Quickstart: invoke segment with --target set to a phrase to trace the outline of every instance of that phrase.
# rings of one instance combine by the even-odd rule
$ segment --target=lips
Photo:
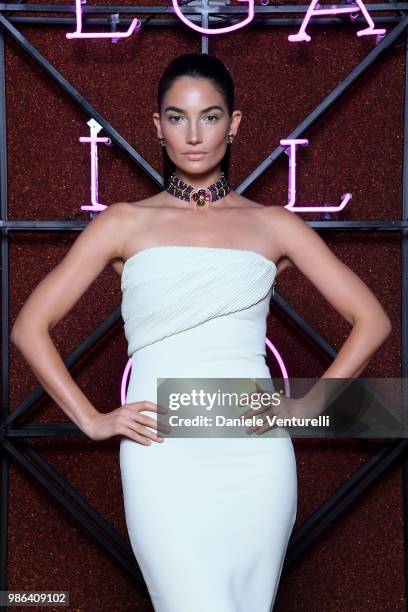
[[[193,153],[189,153],[185,154],[187,158],[188,158],[192,160],[197,160],[202,158],[205,154],[206,153],[199,153],[195,152]]]

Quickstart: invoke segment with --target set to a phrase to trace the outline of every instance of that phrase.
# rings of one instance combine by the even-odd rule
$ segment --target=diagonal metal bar
[[[333,361],[336,357],[337,353],[325,339],[291,306],[280,296],[276,289],[271,301],[275,303],[279,308],[296,326],[302,332],[328,357]],[[401,431],[401,420],[395,416],[395,408],[375,389],[371,388],[369,384],[365,382],[364,378],[355,380],[356,387],[364,389],[371,398],[376,400],[376,406],[382,407],[381,417],[386,416],[389,426],[393,425],[398,433]]]
[[[39,384],[6,419],[6,429],[4,433],[8,437],[19,437],[33,435],[39,436],[48,435],[65,435],[69,433],[73,435],[84,435],[78,428],[70,423],[44,424],[36,423],[22,424],[16,429],[10,430],[9,426],[22,418],[27,412],[39,399],[45,395],[45,389]],[[324,338],[281,297],[277,291],[272,299],[277,305],[307,337],[331,359],[335,358],[337,353]],[[121,316],[120,305],[101,324],[63,360],[67,367],[73,366],[81,357],[88,350],[104,335]],[[391,418],[393,418],[393,412],[388,410],[388,403],[377,394],[377,399]],[[360,381],[363,386],[365,381]]]
[[[119,148],[123,151],[141,168],[147,173],[157,186],[163,187],[164,183],[160,175],[127,141],[79,92],[21,33],[4,15],[0,13],[0,22],[12,37],[20,46],[53,80],[90,118],[94,119],[101,125],[105,132]]]
[[[64,363],[68,368],[75,364],[82,356],[98,342],[105,334],[121,317],[121,307],[117,306],[114,311],[97,326],[64,360]],[[6,415],[3,422],[7,426],[19,420],[41,397],[45,395],[45,391],[42,385],[38,385],[20,404],[12,413]]]
[[[137,580],[140,585],[146,587],[139,567],[136,561],[132,561],[108,540],[95,526],[78,508],[71,500],[64,496],[54,483],[47,479],[36,465],[30,462],[21,451],[18,444],[3,441],[3,449],[6,451],[34,478],[74,517],[92,536],[100,545],[116,559],[129,574]],[[99,515],[99,521],[103,521]],[[117,538],[121,537],[117,533]],[[78,492],[75,496],[79,497]],[[95,511],[92,512],[97,515]]]
[[[291,537],[285,562],[285,569],[293,563],[319,536],[332,522],[345,513],[352,503],[362,495],[367,488],[377,480],[392,465],[401,457],[403,458],[408,448],[408,440],[386,442],[324,502],[319,508],[310,515]],[[86,516],[79,516],[74,505],[60,494],[54,483],[46,480],[36,466],[31,465],[15,446],[7,442],[7,451],[11,454],[58,500],[97,540],[106,549],[134,576],[133,568],[117,549],[114,549],[104,535],[94,529],[93,525]],[[87,514],[98,523],[101,528],[106,530],[119,547],[124,547],[132,558],[133,553],[130,547],[110,524],[105,521],[65,480],[37,453],[28,444],[24,444],[23,448],[28,450],[31,458],[51,476],[55,478],[56,483],[62,487]],[[141,573],[137,577],[139,583],[146,587]]]
[[[134,556],[131,546],[112,526],[107,520],[103,518],[87,500],[57,471],[55,467],[45,460],[43,456],[39,453],[27,442],[20,440],[17,446],[22,450],[34,461],[37,466],[43,470],[46,474],[52,478],[54,483],[61,487],[66,494],[71,498],[73,502],[83,510],[85,514],[99,526],[114,541],[118,548],[122,549],[131,560]]]
[[[296,531],[291,538],[288,550],[286,566],[291,565],[335,519],[342,515],[355,500],[396,461],[407,452],[408,446],[408,440],[386,442],[324,502]],[[123,548],[131,558],[133,553],[131,548],[110,524],[93,509],[57,471],[45,461],[43,457],[26,443],[21,445],[38,465],[33,467],[19,451],[16,446],[6,442],[6,450],[12,455],[65,507],[97,540],[101,544],[134,575],[132,566],[129,567],[127,559],[123,559],[120,551],[112,547],[110,541],[106,539],[104,535],[94,529],[93,525],[87,516],[78,515],[76,508],[69,500],[60,494],[55,484],[61,486],[64,490],[100,527],[106,531],[119,547]],[[46,481],[37,467],[43,468],[47,474],[54,478],[54,482]],[[139,579],[139,583],[145,585],[141,573]]]
[[[285,569],[293,564],[294,562],[335,519],[344,514],[354,501],[359,498],[372,483],[376,480],[394,463],[401,458],[405,461],[408,448],[408,439],[396,440],[389,443],[385,443],[359,468],[315,511],[309,516],[297,530],[293,533],[288,546],[288,551],[284,565]]]
[[[163,179],[155,170],[111,125],[61,74],[12,24],[9,20],[0,13],[0,21],[14,39],[43,69],[90,117],[94,117],[103,128],[109,137],[143,169],[148,173],[158,186],[164,187]],[[381,53],[391,45],[406,28],[408,23],[408,17],[400,21],[390,34],[383,39],[346,78],[341,84],[337,86],[301,124],[291,132],[288,138],[298,138],[305,130],[316,122],[320,117],[354,82],[378,57]],[[236,189],[237,193],[242,193],[278,159],[285,149],[279,145]]]
[[[144,169],[159,186],[164,187],[163,179],[147,162],[92,106],[61,74],[51,63],[47,61],[31,43],[0,13],[0,20],[15,40],[53,79],[90,117],[94,117],[104,129],[108,136],[143,169]],[[320,117],[356,80],[377,58],[381,53],[391,45],[406,28],[408,24],[408,17],[400,21],[388,36],[367,55],[364,59],[319,105],[299,126],[292,131],[288,138],[298,138],[305,130],[316,122]],[[236,189],[237,193],[242,193],[278,159],[285,150],[280,144]]]
[[[291,139],[300,138],[305,132],[309,128],[315,124],[320,118],[378,58],[387,49],[392,45],[395,41],[406,29],[408,25],[408,15],[397,24],[394,28],[348,75],[333,91],[329,93],[326,97],[286,138]],[[237,193],[242,193],[252,185],[256,179],[263,175],[266,171],[285,151],[285,147],[278,145],[271,154],[258,165],[236,189]]]

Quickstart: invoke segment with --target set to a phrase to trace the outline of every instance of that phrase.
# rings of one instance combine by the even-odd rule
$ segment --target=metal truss
[[[79,493],[75,488],[25,440],[31,437],[85,436],[73,423],[45,423],[23,422],[23,418],[46,393],[40,385],[13,411],[9,414],[9,290],[9,247],[8,242],[9,232],[82,231],[88,223],[77,221],[26,221],[9,219],[7,201],[7,152],[4,35],[8,34],[90,118],[94,118],[102,127],[107,136],[160,187],[164,187],[163,178],[126,140],[22,34],[14,25],[19,24],[64,26],[68,31],[75,23],[75,17],[19,16],[19,13],[75,14],[75,7],[66,5],[22,4],[18,3],[0,4],[0,186],[1,228],[2,388],[2,402],[0,431],[1,453],[0,561],[0,590],[7,589],[8,499],[9,457],[13,458],[59,502],[142,587],[146,586],[130,545]],[[408,546],[407,510],[408,504],[408,469],[406,455],[408,439],[398,439],[374,445],[375,450],[368,460],[349,478],[291,535],[284,567],[290,566],[318,538],[320,534],[397,461],[402,461],[403,468],[404,530],[405,550]],[[408,93],[408,75],[406,69],[404,121],[403,215],[401,220],[379,221],[338,221],[322,214],[322,220],[307,223],[316,230],[345,231],[396,231],[402,234],[402,379],[408,376],[407,348],[408,344],[408,200],[407,192]],[[387,23],[396,25],[347,76],[286,138],[300,138],[348,89],[406,30],[408,3],[369,4],[370,14],[390,12],[394,15],[373,17],[375,24]],[[84,22],[89,26],[112,24],[111,15],[149,15],[141,20],[142,26],[166,27],[185,26],[175,17],[173,7],[153,6],[89,6],[83,5]],[[231,24],[246,12],[243,6],[226,6],[227,0],[211,3],[207,0],[180,3],[181,11],[203,27]],[[280,19],[277,14],[306,13],[308,6],[277,5],[273,6],[256,6],[254,21],[245,27],[300,25],[302,19]],[[336,351],[275,291],[273,298],[275,304],[330,359],[335,359]],[[70,369],[121,317],[120,305],[63,361]],[[284,148],[278,145],[247,177],[234,191],[242,193],[270,168],[284,152]],[[342,17],[312,19],[313,25],[344,25],[350,22]],[[208,53],[209,36],[201,35],[201,52]],[[131,19],[122,19],[120,25],[129,26]],[[355,26],[367,23],[361,18],[357,18]],[[408,583],[408,567],[406,563],[405,578]],[[154,15],[169,17],[153,20]],[[98,16],[90,19],[90,13]]]

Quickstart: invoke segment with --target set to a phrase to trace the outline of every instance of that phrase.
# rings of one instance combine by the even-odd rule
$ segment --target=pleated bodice
[[[252,351],[260,355],[265,355],[266,320],[276,272],[276,263],[254,251],[228,248],[184,246],[159,246],[148,248],[138,252],[127,260],[122,273],[121,286],[123,296],[121,309],[129,357],[139,350],[217,319],[215,327],[209,326],[212,331],[222,326],[222,334],[200,334],[200,350],[205,350],[207,342],[209,349],[216,352],[219,342],[219,349],[245,352]]]

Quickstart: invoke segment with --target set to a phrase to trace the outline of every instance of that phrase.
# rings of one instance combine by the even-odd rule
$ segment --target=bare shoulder
[[[130,210],[127,203],[123,202],[118,202],[109,205],[102,211],[97,213],[95,217],[89,222],[85,231],[97,235],[102,234],[102,239],[109,234],[109,239],[118,244],[118,242],[115,238],[122,227],[124,219],[130,215]]]
[[[116,236],[117,246],[116,250],[117,254],[110,262],[114,270],[120,275],[122,274],[124,263],[129,256],[129,245],[139,236],[143,236],[144,228],[148,225],[149,219],[149,212],[153,206],[148,205],[149,197],[143,200],[131,202],[116,202],[108,206],[101,214],[109,217],[112,221],[109,227],[109,232],[115,231]]]
[[[321,294],[346,321],[353,325],[360,318],[367,321],[372,314],[373,328],[382,328],[381,334],[388,335],[391,324],[388,316],[375,296],[368,287],[347,264],[337,257],[318,233],[304,220],[298,214],[281,207],[273,207],[270,217],[273,221],[276,231],[274,235],[285,260],[290,260],[296,267],[316,288]]]
[[[267,236],[266,241],[270,245],[274,252],[269,257],[277,263],[277,275],[287,268],[296,265],[293,256],[293,248],[296,248],[296,241],[291,233],[290,228],[293,228],[293,224],[304,224],[303,220],[296,218],[295,220],[295,215],[280,205],[264,205],[262,213],[259,213],[260,217],[261,232]]]
[[[269,220],[274,221],[278,221],[280,217],[286,216],[285,213],[290,216],[290,213],[280,205],[273,205],[261,204],[255,201],[233,192],[234,201],[235,205],[243,209],[248,210],[258,210],[265,219],[265,223]]]
[[[164,197],[167,192],[163,191],[161,192],[143,199],[127,203],[131,210],[136,208],[141,209],[159,207],[164,204]]]
[[[270,206],[268,211],[269,227],[273,233],[273,238],[283,258],[292,262],[311,282],[316,284],[316,280],[323,284],[325,280],[325,275],[332,274],[334,278],[339,275],[344,264],[338,259],[315,230],[304,220],[298,214],[280,206]]]
[[[120,219],[126,217],[132,216],[135,209],[140,208],[139,202],[128,202],[120,201],[109,205],[105,210],[104,213],[108,210],[110,211],[109,213],[112,217],[116,217]]]
[[[293,217],[293,213],[289,212],[287,209],[280,205],[264,205],[263,207],[267,213],[270,219],[283,223]]]
[[[233,206],[236,206],[245,209],[262,209],[266,208],[266,206],[258,203],[234,191],[232,191],[227,197],[229,198]]]
[[[101,212],[96,215],[95,220],[99,218],[103,219],[105,223],[120,224],[125,220],[129,219],[132,215],[132,204],[125,202],[116,202],[109,205]]]
[[[120,244],[125,246],[128,236],[132,235],[137,228],[140,232],[143,228],[143,221],[146,217],[147,213],[147,209],[138,202],[117,202],[110,205],[103,211],[102,215],[109,215],[110,219],[112,219],[112,225],[115,225],[117,231]],[[126,254],[124,248],[119,254],[119,259],[122,258],[126,259]]]
[[[292,239],[294,235],[303,230],[307,230],[312,231],[306,222],[295,213],[291,212],[283,206],[277,205],[264,206],[265,212],[265,217],[269,226],[269,229],[273,231],[275,236],[280,237],[280,242],[282,246],[290,239]]]

